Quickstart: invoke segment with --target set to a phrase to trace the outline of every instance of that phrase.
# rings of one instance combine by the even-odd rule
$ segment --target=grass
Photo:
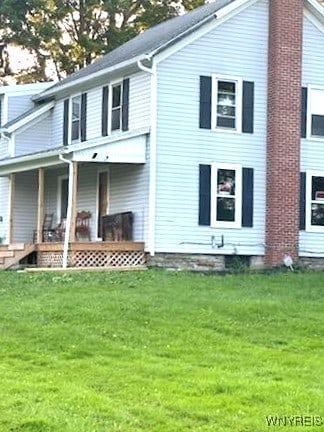
[[[324,273],[297,274],[210,276],[197,274],[148,271],[132,273],[23,274],[0,271],[0,432],[206,432],[257,432],[288,429],[266,426],[265,415],[297,415],[324,416]],[[311,432],[323,429],[315,426],[305,428]],[[298,426],[287,430],[306,430]]]

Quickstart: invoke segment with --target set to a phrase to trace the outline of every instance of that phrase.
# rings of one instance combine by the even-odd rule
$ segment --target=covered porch
[[[3,249],[6,245],[14,252],[16,245],[28,245],[25,249],[33,252],[38,267],[80,267],[119,267],[142,266],[145,262],[145,252],[148,191],[148,169],[145,163],[145,148],[146,140],[136,140],[132,140],[131,144],[139,144],[143,151],[132,158],[134,151],[129,154],[125,151],[113,154],[108,152],[109,146],[104,151],[101,147],[71,151],[62,150],[41,159],[19,160],[8,162],[6,174],[4,167],[0,167],[0,175],[7,174],[8,185],[8,215],[3,217],[7,227]],[[111,232],[104,225],[105,217],[127,213],[132,215],[132,225],[127,234],[120,232]],[[86,230],[78,228],[78,216],[83,213],[89,214]],[[44,222],[51,216],[50,227]],[[20,247],[19,258],[23,254]]]

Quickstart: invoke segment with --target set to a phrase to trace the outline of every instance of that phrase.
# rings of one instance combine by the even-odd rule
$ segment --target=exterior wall
[[[7,177],[0,177],[0,217],[2,220],[0,219],[0,238],[2,243],[6,243],[7,239],[8,228],[9,220],[8,221],[9,215],[9,210],[8,206],[9,200],[9,178]]]
[[[15,196],[15,201],[13,219],[13,242],[18,243],[32,243],[33,237],[33,230],[35,230],[37,226],[37,194],[38,186],[37,188],[38,179],[36,171],[20,173],[16,174],[14,198]]]
[[[51,140],[51,120],[49,116],[26,129],[23,129],[21,133],[18,131],[15,137],[15,156],[20,156],[25,154],[32,153],[45,150],[45,149],[50,148]]]
[[[157,157],[156,252],[177,252],[190,253],[260,255],[264,254],[265,184],[266,124],[268,28],[268,1],[261,0],[212,31],[171,56],[158,65],[158,112]],[[244,167],[254,168],[254,228],[230,229],[218,229],[198,225],[199,181],[199,164],[209,164],[213,162],[232,163],[240,164]],[[254,134],[223,132],[199,129],[199,75],[212,75],[212,73],[236,76],[255,83],[254,118]],[[224,234],[224,247],[219,249],[212,245],[212,235],[218,244]]]
[[[63,100],[58,100],[55,104],[52,114],[52,129],[51,144],[53,148],[58,147],[63,145]]]
[[[324,76],[323,72],[324,58],[324,38],[323,34],[308,17],[304,17],[304,24],[303,53],[303,70],[302,83],[304,87],[310,84],[314,84],[324,86]],[[301,171],[314,170],[324,171],[324,140],[301,139]],[[311,256],[315,255],[324,256],[324,233],[314,232],[300,231],[300,247],[299,256]]]
[[[31,99],[32,95],[21,95],[17,96],[14,96],[8,97],[8,121],[14,119],[28,110],[34,107],[34,104]]]

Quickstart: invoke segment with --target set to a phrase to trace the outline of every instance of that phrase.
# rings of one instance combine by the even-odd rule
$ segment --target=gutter
[[[156,204],[156,193],[157,159],[157,81],[156,64],[155,59],[152,59],[152,64],[151,68],[145,67],[139,60],[137,63],[138,67],[145,72],[151,74],[151,106],[150,113],[151,111],[150,128],[150,154],[149,177],[149,201],[148,218],[149,222],[148,231],[148,250],[151,256],[154,256],[155,252],[155,226]]]

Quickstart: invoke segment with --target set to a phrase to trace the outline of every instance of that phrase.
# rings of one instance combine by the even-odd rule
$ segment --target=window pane
[[[72,120],[77,119],[79,119],[80,115],[80,113],[81,99],[79,95],[78,97],[74,97],[72,100]]]
[[[311,92],[310,96],[311,104],[311,113],[314,114],[324,115],[324,90],[314,89],[312,89]]]
[[[72,126],[71,137],[72,141],[74,140],[78,140],[79,138],[79,124],[80,124],[79,120],[75,120],[77,121],[72,121]]]
[[[230,128],[235,129],[236,125],[235,122],[236,124],[235,118],[225,117],[217,117],[217,127],[219,127]]]
[[[112,110],[112,115],[111,130],[119,130],[120,128],[120,112],[121,112],[120,108],[119,108]]]
[[[312,204],[311,207],[311,224],[317,226],[324,226],[324,203],[322,204]]]
[[[217,114],[221,116],[228,116],[234,118],[235,118],[235,107],[226,106],[220,105],[218,105],[217,108]]]
[[[224,194],[229,195],[235,195],[235,170],[233,170],[219,169],[217,175],[217,187],[218,193],[224,195]]]
[[[314,136],[324,136],[324,115],[312,115],[311,134]]]
[[[218,91],[221,92],[230,93],[235,94],[235,82],[223,81],[218,81]]]
[[[117,107],[121,105],[121,85],[120,85],[113,87],[112,102],[112,106],[113,108]]]
[[[322,200],[322,198],[324,191],[324,177],[317,177],[313,176],[312,179],[312,200]]]
[[[235,199],[230,197],[226,198],[220,197],[222,198],[217,198],[217,221],[221,221],[234,222],[235,220]]]

